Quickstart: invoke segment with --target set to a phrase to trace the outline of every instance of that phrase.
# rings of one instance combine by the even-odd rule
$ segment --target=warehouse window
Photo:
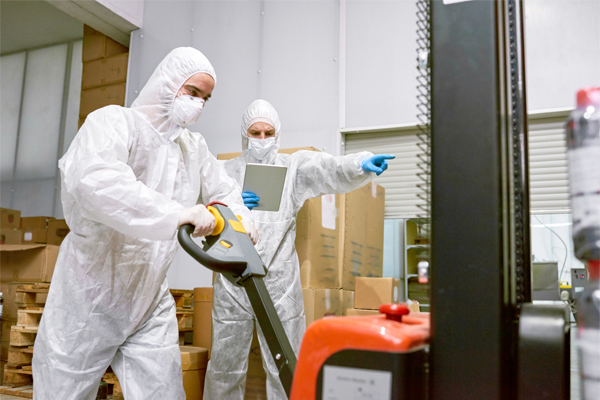
[[[7,208],[20,209],[25,216],[34,215],[44,215],[62,217],[62,210],[60,202],[59,177],[57,162],[67,148],[77,131],[82,66],[81,57],[82,40],[79,40],[0,56],[1,84],[1,192],[0,205]]]
[[[350,154],[362,151],[369,151],[375,154],[379,153],[394,154],[396,158],[390,161],[389,169],[383,174],[374,178],[374,182],[386,188],[386,201],[385,218],[411,218],[423,213],[419,206],[425,203],[417,195],[423,191],[417,185],[423,183],[418,174],[420,170],[417,165],[420,161],[418,155],[421,151],[418,146],[419,140],[417,136],[418,130],[415,124],[397,127],[385,128],[376,128],[368,131],[362,130],[344,130],[345,135],[345,154]]]
[[[424,214],[418,206],[424,203],[417,195],[423,191],[416,185],[423,183],[418,175],[420,171],[417,164],[421,161],[417,156],[421,151],[417,145],[419,141],[417,135],[418,131],[416,125],[404,125],[404,126],[363,129],[344,129],[345,139],[345,154],[367,151],[374,153],[387,153],[396,155],[396,159],[391,161],[389,170],[373,180],[386,189],[386,219],[399,218],[411,218]],[[532,214],[546,213],[563,214],[570,212],[569,205],[566,154],[566,144],[564,124],[571,110],[560,110],[530,113],[529,118],[530,201]]]

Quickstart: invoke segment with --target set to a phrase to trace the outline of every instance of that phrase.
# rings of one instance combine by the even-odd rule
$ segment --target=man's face
[[[198,73],[189,78],[183,85],[179,91],[178,90],[177,96],[182,95],[188,95],[204,99],[206,103],[210,98],[215,85],[214,79],[209,75],[205,73]]]
[[[250,126],[247,132],[247,136],[250,138],[254,138],[263,139],[270,138],[275,136],[275,129],[269,124],[265,122],[256,122]]]

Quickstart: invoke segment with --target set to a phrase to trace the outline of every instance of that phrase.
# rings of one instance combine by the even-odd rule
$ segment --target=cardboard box
[[[385,189],[381,186],[371,181],[367,186],[370,187],[370,195],[367,195],[367,207],[366,211],[367,215],[366,238],[366,259],[367,267],[365,273],[367,277],[381,277],[383,272],[383,256],[384,234],[385,200]]]
[[[17,245],[22,243],[23,235],[23,231],[16,229],[10,229],[0,228],[0,245]]]
[[[340,196],[336,195],[326,195],[321,197],[307,200],[297,216],[296,223],[296,237],[295,244],[301,270],[301,280],[303,288],[341,288],[338,255],[340,219],[338,215]]]
[[[341,290],[337,289],[321,289],[303,288],[303,296],[305,309],[306,323],[307,326],[316,320],[321,318],[335,316],[342,316],[342,311]]]
[[[0,282],[50,282],[52,277],[59,251],[59,246],[43,245],[1,245],[0,250],[1,263],[0,266]]]
[[[48,229],[47,244],[52,245],[59,246],[70,231],[70,230],[65,220],[61,219],[49,221],[48,225]]]
[[[208,360],[208,350],[202,347],[188,346],[180,346],[182,366],[182,372],[183,384],[186,395],[186,399],[194,400],[195,399],[202,399],[203,395],[205,377]]]
[[[21,217],[21,224],[20,229],[25,232],[28,229],[47,229],[49,221],[56,220],[52,217],[40,216],[35,217]]]
[[[356,279],[354,303],[354,309],[363,309],[378,310],[380,305],[384,304],[399,303],[400,301],[400,286],[401,282],[399,279],[391,278],[380,278],[358,277]]]
[[[248,360],[248,364],[246,380],[245,394],[244,399],[247,400],[266,400],[266,376],[262,362],[262,353],[257,336],[256,329],[254,329]]]
[[[22,230],[23,234],[22,243],[25,244],[47,244],[47,235],[48,231],[47,229],[33,228],[29,228],[26,230]]]
[[[346,312],[346,316],[355,316],[374,315],[382,315],[376,310],[355,309],[348,309]]]
[[[101,59],[83,63],[82,82],[82,89],[88,89],[96,87],[109,85],[118,83],[125,82],[127,77],[128,57],[129,53],[124,53],[118,55]]]
[[[17,210],[10,209],[4,208],[0,208],[0,228],[5,229],[20,229],[21,211]]]
[[[103,107],[110,105],[116,105],[123,106],[125,99],[126,83],[120,83],[81,91],[81,96],[79,116],[82,119],[92,112]]]
[[[194,316],[193,339],[193,345],[199,347],[207,349],[209,360],[212,346],[212,311],[213,287],[200,287],[198,288],[194,288]]]
[[[291,148],[279,149],[278,153],[287,154],[292,154],[298,151],[304,150],[309,151],[321,151],[313,147],[310,146],[306,147],[301,147]],[[229,160],[240,156],[242,152],[233,152],[229,153],[222,153],[217,155],[217,159],[220,160]]]
[[[370,185],[366,185],[358,189],[340,196],[340,215],[342,215],[341,222],[339,256],[339,267],[341,275],[341,288],[348,290],[354,290],[355,278],[368,275],[368,269],[366,260],[367,240],[367,202],[371,189]]]
[[[86,25],[84,25],[84,31],[82,51],[82,61],[87,62],[101,58],[113,56],[119,54],[128,52],[128,48],[113,40],[101,33]]]
[[[345,316],[348,309],[350,309],[354,308],[354,291],[345,290],[341,290],[341,315]]]

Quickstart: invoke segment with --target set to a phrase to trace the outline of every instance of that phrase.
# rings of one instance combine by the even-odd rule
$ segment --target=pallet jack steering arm
[[[233,284],[244,288],[246,292],[257,320],[268,344],[282,384],[289,399],[290,396],[294,372],[297,360],[263,279],[267,275],[267,270],[250,239],[240,223],[241,218],[235,216],[227,206],[221,203],[211,203],[206,208],[212,213],[216,220],[215,229],[207,238],[203,247],[198,246],[190,237],[194,230],[194,226],[190,224],[182,225],[178,233],[178,239],[184,250],[200,263],[212,271],[220,273]]]

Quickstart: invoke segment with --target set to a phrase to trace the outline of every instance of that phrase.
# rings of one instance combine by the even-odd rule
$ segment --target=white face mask
[[[172,110],[171,116],[178,126],[185,127],[196,122],[201,114],[206,100],[188,95],[181,95],[175,98]]]
[[[249,141],[248,148],[252,156],[259,160],[265,159],[269,154],[273,148],[275,143],[275,138],[271,137],[271,138],[262,139],[254,138],[248,138]]]

